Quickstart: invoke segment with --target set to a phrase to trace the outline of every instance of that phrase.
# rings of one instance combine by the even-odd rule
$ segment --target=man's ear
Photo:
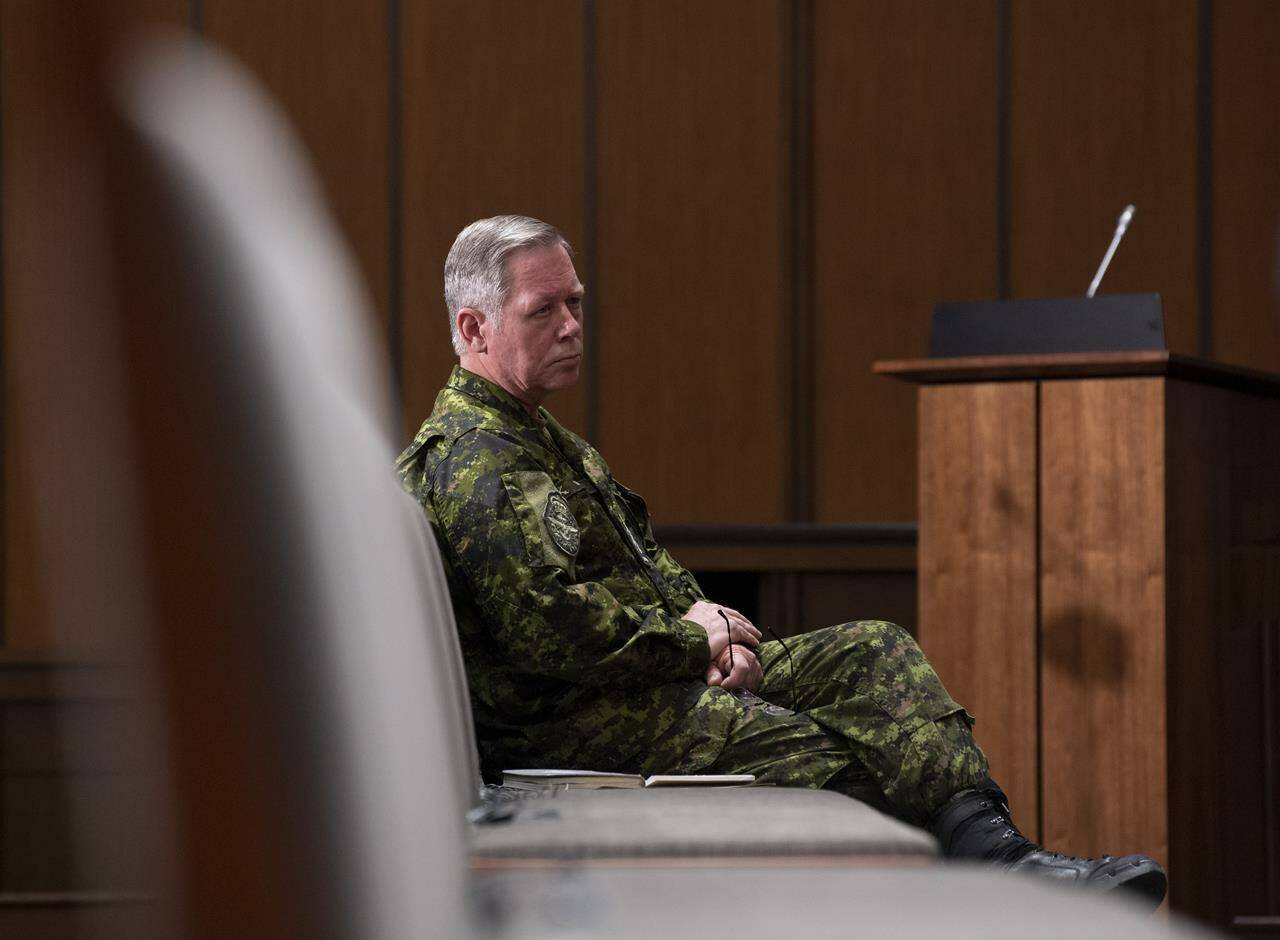
[[[486,339],[482,328],[485,322],[485,315],[475,308],[465,307],[458,311],[456,318],[456,324],[467,353],[478,353],[486,351]]]

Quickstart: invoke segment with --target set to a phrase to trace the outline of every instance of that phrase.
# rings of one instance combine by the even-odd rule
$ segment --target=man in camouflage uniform
[[[504,766],[562,766],[644,773],[753,773],[763,783],[833,789],[861,797],[936,833],[945,851],[1105,888],[1122,885],[1157,902],[1164,892],[1164,872],[1145,857],[1071,859],[1043,851],[1018,833],[971,732],[972,719],[950,696],[910,635],[881,620],[847,623],[795,637],[789,643],[761,642],[761,632],[740,613],[707,601],[693,576],[655,542],[644,500],[616,481],[599,453],[540,407],[547,395],[576,381],[582,357],[582,293],[568,244],[552,226],[523,217],[509,216],[475,222],[459,235],[445,263],[445,292],[459,361],[430,416],[397,463],[403,482],[433,521],[448,571],[471,688],[484,775],[495,780]]]

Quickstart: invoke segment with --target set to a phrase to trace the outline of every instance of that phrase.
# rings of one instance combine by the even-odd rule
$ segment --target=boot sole
[[[1159,867],[1152,867],[1122,881],[1115,881],[1110,884],[1097,884],[1101,887],[1122,893],[1128,901],[1146,911],[1154,911],[1163,901],[1167,892],[1167,879],[1165,874]]]

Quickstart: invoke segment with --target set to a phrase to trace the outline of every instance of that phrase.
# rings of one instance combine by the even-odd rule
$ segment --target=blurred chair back
[[[421,572],[426,585],[429,607],[425,621],[435,682],[439,684],[445,707],[445,724],[454,795],[460,817],[478,803],[483,784],[468,683],[460,638],[458,633],[444,564],[431,523],[417,502],[407,494],[403,494],[407,513],[415,520]]]
[[[106,135],[133,474],[140,497],[147,596],[153,613],[142,656],[154,664],[163,727],[176,886],[185,936],[463,937],[462,898],[465,858],[450,714],[456,694],[439,680],[431,631],[442,629],[442,580],[425,569],[422,525],[394,481],[387,375],[371,332],[369,307],[308,168],[282,117],[238,68],[209,49],[177,39],[147,47],[129,62],[116,88],[116,121]],[[59,572],[70,590],[73,572]]]

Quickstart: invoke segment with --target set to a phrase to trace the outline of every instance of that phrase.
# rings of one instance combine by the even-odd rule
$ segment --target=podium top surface
[[[1214,385],[1271,397],[1280,397],[1280,375],[1215,362],[1160,350],[1151,351],[1104,352],[985,356],[877,361],[872,365],[875,373],[917,384],[935,384],[1001,381],[1054,380],[1089,378],[1160,376]]]

